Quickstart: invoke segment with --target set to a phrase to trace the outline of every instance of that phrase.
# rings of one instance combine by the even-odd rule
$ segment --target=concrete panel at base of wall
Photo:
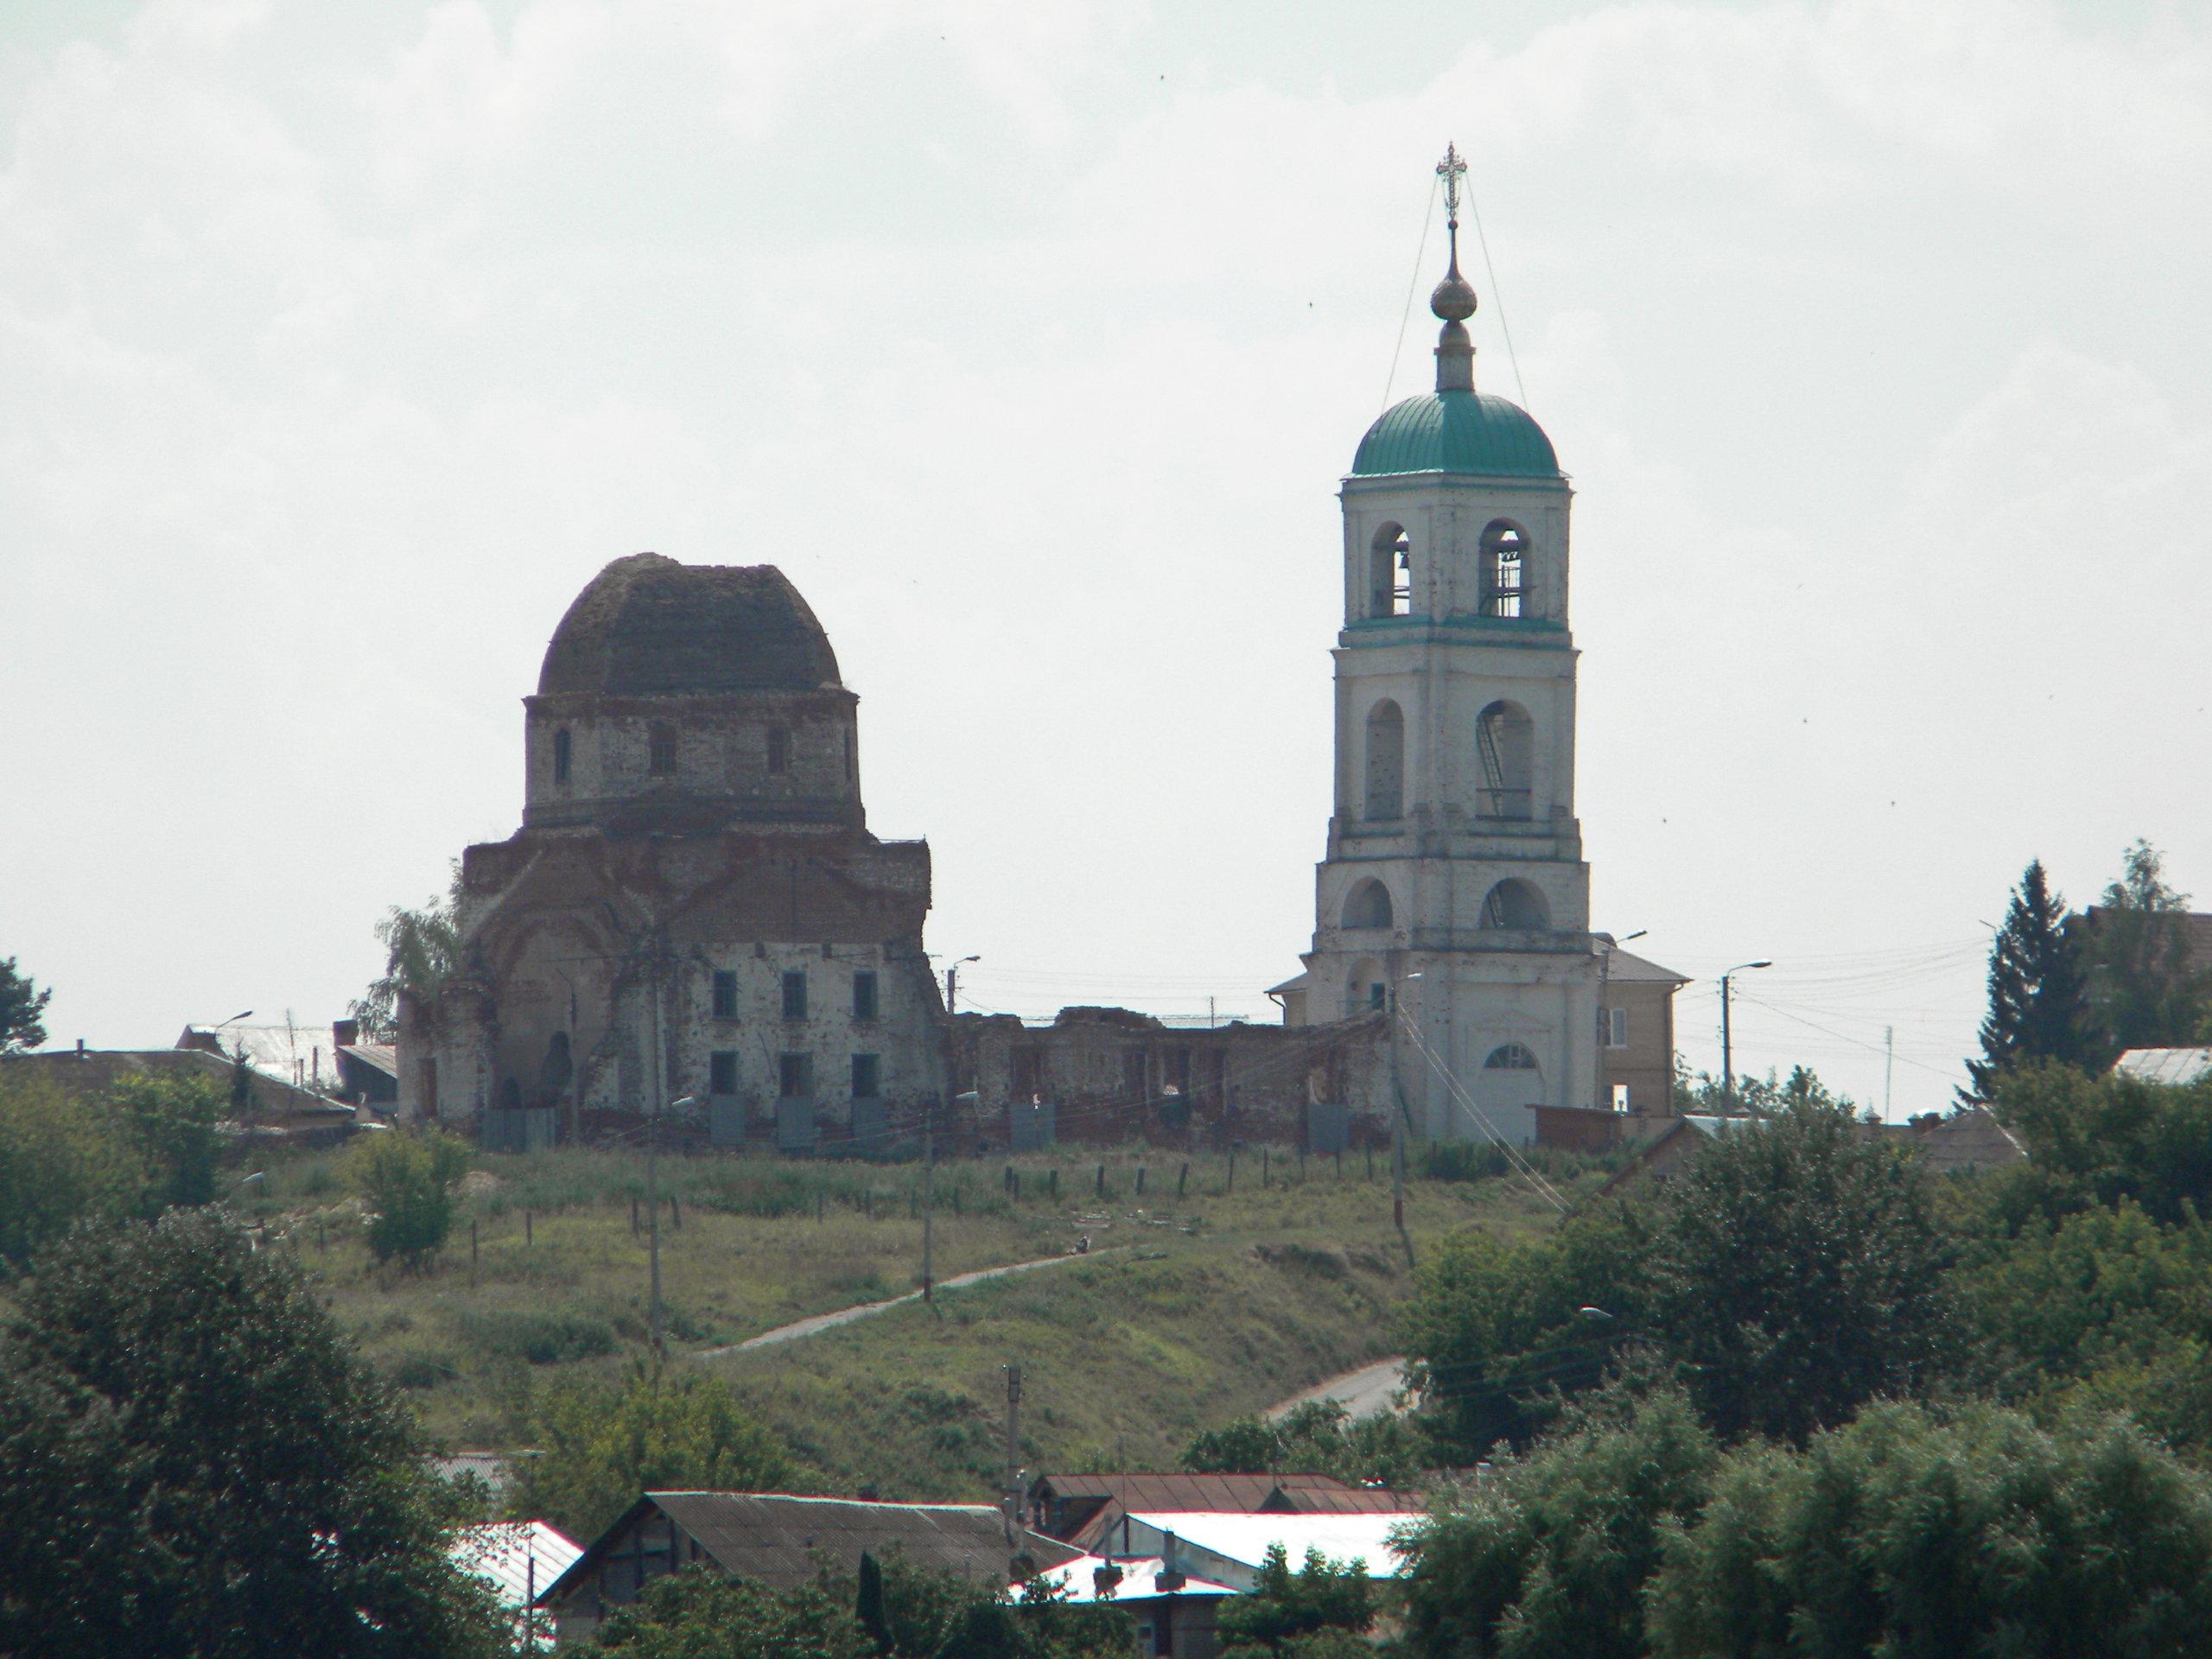
[[[1052,1146],[1056,1140],[1056,1109],[1050,1102],[1027,1105],[1016,1104],[1009,1107],[1009,1140],[1011,1150],[1016,1153],[1041,1151]]]
[[[524,1153],[550,1148],[555,1144],[556,1131],[556,1112],[549,1108],[518,1109],[490,1109],[480,1114],[480,1135],[481,1146],[486,1150],[510,1153]]]
[[[716,1147],[741,1147],[746,1141],[746,1116],[743,1100],[736,1096],[719,1096],[711,1098],[709,1110],[709,1143]]]
[[[872,1152],[881,1150],[887,1140],[886,1108],[881,1099],[855,1099],[851,1102],[850,1131],[853,1150]]]
[[[1350,1145],[1351,1115],[1350,1109],[1340,1104],[1309,1103],[1306,1109],[1306,1149],[1317,1155],[1332,1155],[1344,1151]]]
[[[817,1143],[816,1103],[812,1097],[782,1097],[776,1102],[776,1142],[780,1152],[811,1152]]]

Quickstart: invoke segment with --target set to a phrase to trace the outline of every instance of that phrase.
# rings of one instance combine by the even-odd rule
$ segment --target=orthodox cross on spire
[[[1468,168],[1453,145],[1450,145],[1434,171],[1443,181],[1450,239],[1450,260],[1446,276],[1432,293],[1431,311],[1443,321],[1437,353],[1437,391],[1471,391],[1473,350],[1464,322],[1477,309],[1477,296],[1471,285],[1462,276],[1457,266],[1457,234],[1461,180]]]
[[[1448,143],[1446,155],[1433,170],[1443,181],[1448,226],[1452,240],[1452,263],[1456,267],[1456,234],[1459,201],[1459,181],[1467,171],[1465,162],[1458,154],[1455,144]]]

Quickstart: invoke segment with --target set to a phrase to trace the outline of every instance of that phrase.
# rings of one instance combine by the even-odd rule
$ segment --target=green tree
[[[1249,1592],[1221,1605],[1217,1626],[1222,1659],[1269,1659],[1272,1655],[1319,1659],[1371,1629],[1376,1612],[1376,1599],[1364,1561],[1357,1560],[1332,1560],[1319,1550],[1309,1548],[1299,1570],[1290,1568],[1285,1547],[1277,1542],[1269,1546]]]
[[[499,1625],[485,1587],[452,1566],[415,1423],[351,1351],[315,1290],[287,1253],[257,1251],[235,1222],[214,1208],[171,1211],[156,1221],[83,1225],[38,1257],[0,1350],[0,1653],[76,1653],[206,1659],[301,1654],[459,1659],[500,1651]]]
[[[2127,1047],[2185,1046],[2204,1037],[2208,995],[2212,993],[2212,970],[2192,963],[2188,894],[2174,890],[2164,880],[2162,855],[2147,842],[2139,841],[2124,854],[2122,874],[2106,887],[2098,907],[2075,923],[2086,969],[2088,1019],[2101,1043],[2087,1054],[2093,1069],[2102,1069]]]
[[[217,1129],[224,1105],[209,1082],[199,1076],[151,1072],[119,1077],[107,1094],[105,1117],[124,1138],[141,1169],[138,1210],[149,1217],[169,1207],[199,1205],[211,1201],[215,1195],[221,1141]]]
[[[1944,1417],[1913,1403],[1872,1406],[1847,1427],[1817,1436],[1802,1453],[1752,1445],[1727,1459],[1695,1524],[1670,1542],[1649,1599],[1651,1650],[1657,1659],[1719,1659],[1786,1654],[1820,1659],[1948,1659],[1964,1655],[2037,1655],[2042,1659],[2109,1659],[2212,1654],[2212,1503],[2202,1482],[2124,1421],[2079,1421],[2048,1433],[2016,1412],[1980,1405]]]
[[[1966,1062],[1971,1085],[1958,1091],[1964,1104],[1986,1104],[1999,1076],[2025,1063],[2048,1060],[2082,1065],[2090,1058],[2084,981],[2075,935],[2069,933],[2064,899],[2051,890],[2040,860],[2031,861],[2012,896],[2005,919],[1993,943],[1987,976],[1989,1008],[1978,1033],[1983,1058]]]
[[[1644,1394],[1617,1386],[1573,1414],[1525,1457],[1503,1459],[1465,1500],[1414,1530],[1400,1582],[1405,1597],[1405,1650],[1409,1659],[1637,1659],[1645,1652],[1644,1591],[1660,1565],[1663,1541],[1672,1528],[1696,1518],[1720,1459],[1718,1446],[1681,1390],[1662,1384]]]
[[[1471,1464],[1500,1440],[1524,1445],[1558,1411],[1560,1395],[1598,1384],[1618,1345],[1649,1324],[1648,1269],[1655,1211],[1610,1202],[1567,1217],[1548,1237],[1509,1243],[1473,1228],[1449,1236],[1416,1268],[1413,1294],[1396,1313],[1397,1335],[1409,1357],[1408,1376],[1433,1408],[1430,1430],[1450,1461]]]
[[[696,1374],[671,1377],[657,1367],[640,1365],[618,1385],[571,1376],[555,1380],[535,1402],[535,1423],[542,1455],[528,1460],[514,1496],[516,1512],[547,1518],[575,1537],[594,1537],[648,1490],[772,1491],[789,1478],[790,1465],[780,1443],[745,1410],[721,1378]]]
[[[779,1589],[696,1568],[658,1580],[629,1606],[611,1616],[598,1635],[599,1647],[633,1659],[1127,1659],[1133,1634],[1128,1615],[1109,1606],[1072,1606],[1047,1594],[1028,1593],[1011,1604],[997,1585],[980,1585],[911,1564],[894,1552],[879,1563],[863,1557],[871,1617],[862,1616],[862,1586],[842,1570],[823,1569],[812,1581]]]
[[[361,1138],[347,1161],[347,1174],[370,1211],[365,1232],[371,1250],[379,1262],[396,1261],[417,1269],[447,1241],[453,1218],[453,1188],[467,1168],[468,1149],[459,1139],[434,1129],[417,1134],[397,1130],[374,1132]]]
[[[448,890],[443,899],[431,897],[419,910],[394,906],[374,928],[386,952],[385,969],[351,1006],[350,1012],[363,1026],[365,1034],[388,1041],[396,1029],[398,996],[404,992],[425,999],[433,998],[457,963],[460,938],[457,915],[462,885],[462,866],[456,859],[452,863]]]
[[[1750,1432],[1800,1440],[1878,1395],[1910,1393],[1940,1357],[1948,1309],[1943,1282],[1948,1243],[1937,1228],[1923,1171],[1906,1150],[1862,1137],[1846,1105],[1795,1104],[1768,1121],[1745,1122],[1703,1147],[1671,1183],[1659,1210],[1650,1260],[1652,1336],[1686,1370],[1694,1398],[1724,1436]]]
[[[35,1253],[84,1216],[118,1216],[135,1208],[140,1187],[140,1171],[114,1131],[104,1102],[72,1095],[33,1066],[0,1063],[0,1272],[25,1268]]]
[[[1355,1484],[1376,1484],[1409,1489],[1430,1455],[1430,1445],[1417,1423],[1387,1411],[1356,1420],[1339,1402],[1305,1402],[1275,1421],[1249,1416],[1195,1435],[1180,1456],[1180,1466],[1193,1472],[1324,1474]]]
[[[1996,1116],[2023,1141],[2030,1158],[1990,1186],[1990,1201],[2016,1223],[2025,1211],[2038,1211],[2054,1221],[2088,1206],[2111,1207],[2130,1198],[2161,1223],[2177,1222],[2193,1211],[2212,1210],[2212,1078],[2175,1087],[2113,1074],[2091,1077],[2072,1067],[2048,1065],[2026,1066],[2002,1078],[1991,1106]]]
[[[2172,1445],[2202,1455],[2212,1445],[2212,1231],[2193,1216],[2163,1227],[2130,1198],[2116,1209],[2090,1208],[2056,1224],[2034,1216],[2016,1234],[1973,1247],[1959,1274],[1958,1304],[1970,1313],[1981,1340],[1974,1379],[2048,1422],[2083,1404],[2124,1410]]]
[[[41,1016],[50,1000],[52,990],[39,988],[29,976],[19,973],[16,957],[0,959],[0,1056],[20,1053],[41,1046],[47,1036]]]

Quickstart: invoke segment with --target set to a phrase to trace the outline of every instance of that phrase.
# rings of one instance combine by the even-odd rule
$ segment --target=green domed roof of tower
[[[1469,390],[1451,389],[1424,393],[1394,404],[1370,426],[1360,442],[1351,471],[1353,477],[1440,472],[1497,477],[1558,478],[1561,475],[1551,442],[1530,416],[1507,399]]]

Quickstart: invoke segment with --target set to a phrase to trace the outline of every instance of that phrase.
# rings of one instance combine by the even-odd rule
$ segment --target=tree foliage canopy
[[[1248,1416],[1196,1434],[1180,1456],[1181,1467],[1193,1472],[1322,1474],[1354,1484],[1378,1484],[1408,1490],[1414,1486],[1430,1447],[1425,1436],[1405,1419],[1387,1411],[1356,1420],[1339,1402],[1331,1400],[1304,1402],[1275,1421]]]
[[[2088,1020],[2101,1042],[2081,1058],[2100,1071],[2127,1047],[2186,1046],[2204,1037],[2208,996],[2212,996],[2212,969],[2192,963],[2188,894],[2176,890],[2164,880],[2163,855],[2147,842],[2139,841],[2124,855],[2122,873],[2105,888],[2096,911],[2069,924],[2085,963]]]
[[[1978,1033],[1982,1058],[1967,1061],[1970,1085],[1959,1092],[1966,1103],[1986,1103],[2005,1072],[2039,1060],[2084,1064],[2092,1044],[2077,939],[2069,931],[2064,899],[2051,889],[2040,860],[2030,862],[2011,898],[2005,919],[1993,943],[1987,979],[1989,1008]]]
[[[374,930],[387,955],[385,968],[349,1009],[367,1033],[387,1041],[396,1028],[398,999],[402,992],[424,998],[433,997],[457,963],[460,940],[457,914],[463,876],[460,860],[454,861],[448,893],[443,898],[432,897],[419,910],[394,906]]]
[[[593,1538],[648,1490],[770,1491],[787,1481],[791,1469],[782,1445],[747,1412],[721,1378],[696,1373],[672,1376],[657,1368],[641,1364],[618,1384],[568,1376],[556,1380],[535,1402],[535,1423],[542,1455],[528,1460],[516,1491],[517,1512],[546,1518],[575,1537]]]
[[[39,988],[29,976],[20,973],[15,957],[0,959],[0,1055],[19,1053],[41,1046],[48,1038],[41,1016],[51,998],[51,988]]]
[[[414,1421],[353,1353],[297,1266],[283,1255],[255,1251],[243,1230],[219,1210],[171,1211],[157,1221],[83,1224],[38,1258],[0,1353],[0,1652],[194,1656],[313,1655],[459,1658],[498,1651],[499,1627],[482,1586],[452,1567]]]
[[[1654,1659],[1728,1659],[1745,1655],[1807,1655],[1808,1659],[1950,1659],[1958,1655],[2036,1654],[2051,1659],[2114,1659],[2212,1653],[2212,1495],[2169,1453],[2124,1421],[2075,1421],[2048,1433],[2016,1412],[1980,1405],[1942,1415],[1916,1403],[1872,1406],[1848,1427],[1816,1437],[1801,1454],[1757,1445],[1730,1456],[1694,1525],[1670,1542],[1649,1600]]]
[[[810,1582],[781,1590],[696,1568],[655,1581],[635,1602],[610,1617],[598,1636],[599,1647],[632,1659],[1127,1659],[1134,1633],[1127,1615],[1109,1606],[1074,1606],[1039,1593],[1010,1604],[999,1590],[913,1566],[894,1552],[878,1562],[864,1556],[861,1576],[826,1569]]]

